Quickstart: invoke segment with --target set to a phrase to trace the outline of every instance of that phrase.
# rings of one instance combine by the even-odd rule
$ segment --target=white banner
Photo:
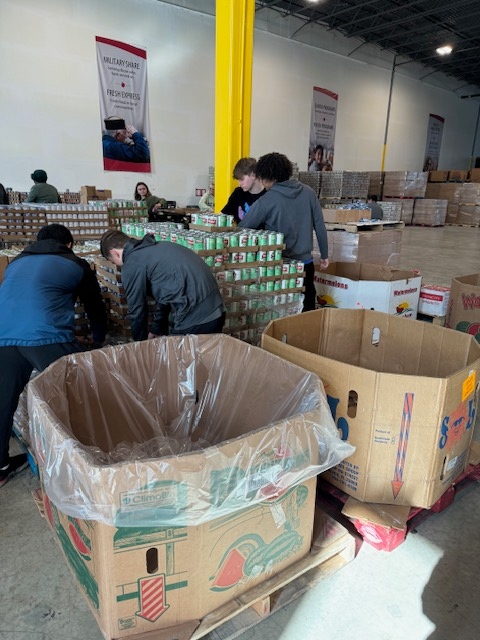
[[[117,41],[97,36],[96,40],[100,98],[100,107],[102,131],[102,145],[105,170],[118,171],[151,172],[150,160],[147,79],[147,55],[145,50]]]
[[[444,118],[434,114],[429,114],[428,126],[424,162],[423,171],[430,171],[438,169],[439,158],[444,124]]]
[[[333,171],[335,133],[338,99],[338,94],[319,87],[313,87],[313,97],[312,101],[308,167],[308,171]]]

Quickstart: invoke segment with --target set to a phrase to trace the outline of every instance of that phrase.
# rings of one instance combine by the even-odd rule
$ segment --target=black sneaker
[[[9,464],[7,468],[3,470],[0,470],[0,487],[6,484],[10,477],[19,472],[28,466],[27,454],[20,454],[9,458]]]

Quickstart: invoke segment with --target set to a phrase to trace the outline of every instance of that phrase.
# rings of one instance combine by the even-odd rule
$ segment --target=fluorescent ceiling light
[[[438,47],[436,50],[437,53],[441,55],[447,55],[451,53],[452,51],[452,47],[449,45],[444,45],[446,46]]]

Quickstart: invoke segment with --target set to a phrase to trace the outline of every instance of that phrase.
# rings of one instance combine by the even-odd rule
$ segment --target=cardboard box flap
[[[320,379],[314,374],[234,338],[222,335],[167,337],[69,356],[56,362],[34,380],[28,391],[31,439],[40,466],[47,495],[62,511],[74,517],[125,526],[195,525],[252,506],[314,476],[335,465],[353,452],[353,448],[340,440],[331,415]]]
[[[402,531],[406,525],[411,508],[408,506],[387,505],[374,503],[364,503],[350,496],[342,509],[342,513],[348,517],[361,520],[365,520],[381,526],[394,528]]]
[[[355,280],[380,281],[388,281],[405,280],[408,282],[409,279],[418,277],[418,273],[412,270],[402,270],[393,268],[383,265],[355,262],[332,262],[326,269],[322,269],[322,273],[330,274]]]

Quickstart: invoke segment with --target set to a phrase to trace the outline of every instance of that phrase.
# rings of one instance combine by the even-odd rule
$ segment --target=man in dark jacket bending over
[[[52,224],[40,229],[36,240],[8,265],[0,292],[0,413],[0,488],[4,485],[13,474],[27,466],[27,454],[9,457],[9,442],[12,431],[14,413],[21,393],[28,382],[34,368],[41,371],[62,356],[84,350],[85,346],[77,342],[74,335],[74,305],[78,296],[83,303],[92,329],[91,342],[102,343],[106,337],[107,317],[98,282],[88,263],[72,252],[73,238],[68,228],[58,224]]]
[[[122,268],[122,280],[126,294],[133,338],[137,340],[151,339],[161,335],[209,334],[222,332],[225,320],[225,308],[221,294],[216,281],[209,268],[200,257],[191,250],[178,244],[163,241],[157,242],[150,233],[141,240],[130,239],[124,232],[110,230],[103,235],[101,241],[101,252],[104,257]],[[152,324],[149,331],[148,319],[147,296],[152,296],[157,305]],[[169,313],[172,313],[173,327],[169,328]]]

